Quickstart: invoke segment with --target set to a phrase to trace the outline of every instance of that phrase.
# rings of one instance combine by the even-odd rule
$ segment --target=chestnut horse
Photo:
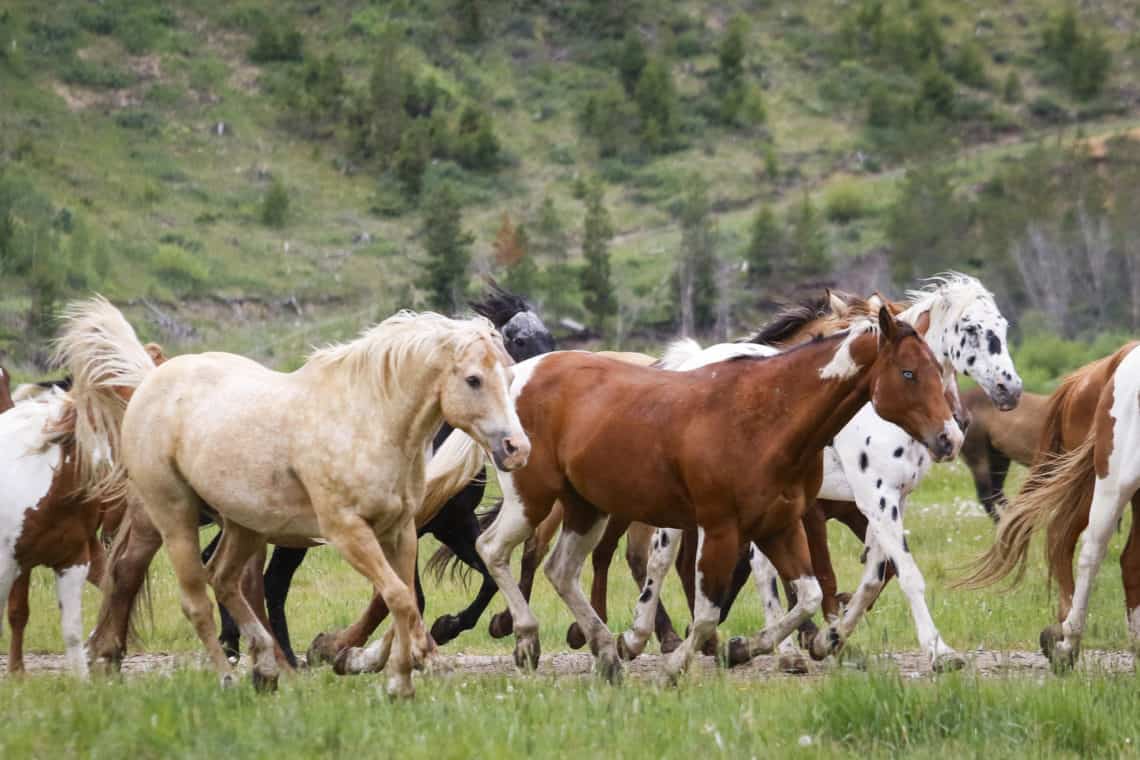
[[[1011,461],[1027,466],[1032,464],[1044,423],[1049,396],[1024,392],[1019,405],[1012,411],[999,411],[981,388],[973,388],[962,394],[962,403],[968,410],[972,419],[960,455],[971,471],[979,500],[988,515],[997,523],[1007,501],[1003,489]]]
[[[437,653],[429,641],[411,589],[416,558],[415,512],[425,500],[427,448],[443,421],[467,433],[507,471],[525,465],[531,447],[507,394],[511,361],[491,323],[485,319],[453,320],[440,315],[403,312],[368,330],[357,340],[315,352],[304,366],[292,374],[277,373],[242,357],[219,353],[180,356],[144,377],[122,421],[122,460],[148,516],[161,535],[181,588],[183,608],[225,685],[233,683],[233,668],[217,639],[207,582],[249,639],[255,688],[274,689],[279,675],[273,638],[251,609],[238,583],[247,560],[269,542],[297,546],[326,538],[384,599],[396,622],[384,640],[395,647],[388,690],[392,696],[413,696],[412,668],[432,665]],[[198,543],[198,515],[205,508],[216,515],[224,534],[208,568],[202,564]]]
[[[757,541],[797,592],[798,602],[792,611],[773,622],[747,645],[751,653],[770,651],[818,607],[821,593],[813,572],[801,519],[807,499],[817,492],[822,479],[824,446],[866,402],[873,399],[883,416],[901,425],[944,456],[955,454],[962,438],[946,401],[936,357],[910,327],[897,323],[884,307],[877,326],[867,320],[846,333],[808,343],[774,357],[730,360],[684,374],[634,366],[583,353],[555,353],[520,364],[512,387],[520,417],[534,444],[529,467],[500,477],[505,500],[501,513],[479,540],[479,551],[510,605],[517,639],[515,660],[522,667],[538,665],[537,621],[510,573],[509,556],[561,499],[565,515],[562,532],[545,570],[589,640],[601,673],[612,680],[622,673],[617,642],[583,596],[578,583],[582,565],[604,531],[609,516],[675,528],[697,528],[696,605],[691,633],[667,661],[667,673],[673,679],[686,669],[692,655],[714,631],[740,546]]]
[[[119,386],[132,372],[98,363],[111,345],[128,337],[138,343],[130,326],[106,301],[98,299],[71,307],[65,312],[63,333],[58,344],[57,359],[71,366],[76,380],[67,393],[49,384],[0,416],[0,580],[0,599],[5,600],[12,635],[9,647],[8,669],[11,674],[23,671],[23,635],[29,618],[28,597],[31,570],[38,565],[52,568],[55,573],[67,663],[72,672],[85,677],[88,666],[82,645],[82,588],[85,580],[98,585],[103,573],[104,550],[97,533],[107,510],[118,504],[119,496],[88,486],[107,465],[114,448],[113,416],[89,414],[88,399],[99,388],[123,390]],[[152,366],[162,359],[161,349],[152,344],[135,352],[132,359]],[[129,393],[121,392],[117,403],[123,406]]]
[[[1090,591],[1114,529],[1129,499],[1133,505],[1133,520],[1130,536],[1120,559],[1131,643],[1134,652],[1140,652],[1140,349],[1140,342],[1129,343],[1112,355],[1092,363],[1068,376],[1049,400],[1036,458],[1023,488],[1002,515],[995,542],[958,585],[972,587],[990,585],[1013,573],[1015,583],[1023,579],[1030,540],[1038,529],[1045,528],[1049,575],[1057,579],[1059,588],[1058,622],[1041,631],[1041,648],[1057,669],[1071,667],[1078,656],[1087,614]],[[1085,535],[1078,562],[1078,576],[1074,584],[1073,555],[1082,531]]]

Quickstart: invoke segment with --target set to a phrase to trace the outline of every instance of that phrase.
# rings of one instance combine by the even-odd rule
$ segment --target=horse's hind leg
[[[626,533],[626,561],[639,592],[645,586],[649,561],[652,551],[652,542],[656,529],[646,523],[632,522]],[[676,632],[662,599],[658,598],[655,615],[654,629],[659,642],[662,655],[675,651],[683,640]]]
[[[269,563],[264,572],[264,587],[267,611],[270,624],[275,637],[291,667],[297,667],[296,657],[292,648],[285,611],[287,596],[294,575],[306,556],[308,549],[277,546],[272,553]]]
[[[575,497],[571,500],[563,499],[565,514],[562,530],[554,550],[545,564],[545,573],[574,616],[596,657],[596,670],[610,682],[620,681],[622,672],[621,663],[612,633],[584,595],[580,585],[580,575],[586,559],[602,538],[608,518],[582,499]]]
[[[663,528],[655,531],[643,577],[642,590],[635,607],[633,622],[631,628],[623,633],[618,642],[619,652],[624,659],[634,659],[642,653],[653,632],[662,587],[666,576],[682,547],[684,533],[681,529]]]
[[[30,569],[18,575],[10,590],[7,600],[7,613],[11,635],[7,668],[9,674],[15,674],[24,672],[23,649],[24,635],[29,616],[29,593]]]
[[[473,629],[497,591],[497,587],[476,549],[476,542],[479,536],[479,523],[474,511],[474,505],[462,505],[460,509],[432,531],[435,536],[452,550],[456,558],[463,562],[480,574],[482,580],[475,599],[464,609],[457,614],[441,616],[435,620],[431,628],[431,636],[438,645],[446,644],[463,632]],[[444,516],[442,512],[433,522]]]
[[[224,604],[218,604],[221,629],[219,641],[228,658],[233,664],[237,664],[240,658],[240,629]],[[222,538],[222,531],[220,525],[218,530],[202,552],[201,556],[203,564],[208,565],[216,553]]]
[[[749,544],[748,561],[754,581],[764,609],[766,626],[773,624],[785,614],[779,595],[779,574],[776,568],[755,544]],[[782,671],[790,673],[807,673],[807,663],[794,644],[790,636],[778,642],[777,649],[779,656],[779,666]],[[739,655],[739,649],[729,648],[729,664],[733,666],[740,664],[732,660],[735,651]]]
[[[1132,510],[1132,520],[1129,538],[1120,558],[1123,585],[1125,594],[1126,611],[1132,650],[1136,656],[1140,657],[1140,492],[1131,498]]]
[[[602,622],[607,620],[607,605],[608,575],[613,556],[623,534],[627,532],[630,522],[622,519],[610,518],[600,539],[590,555],[593,571],[590,603]],[[576,650],[587,644],[587,637],[578,623],[574,621],[569,628],[566,636],[567,644]]]
[[[82,594],[89,567],[88,563],[84,563],[62,568],[56,571],[57,594],[60,608],[61,624],[68,668],[76,675],[85,679],[88,674],[88,664],[83,645]]]
[[[258,534],[231,521],[226,520],[221,541],[208,569],[209,581],[220,604],[224,604],[233,617],[241,632],[249,641],[251,658],[253,662],[252,677],[255,688],[259,690],[275,690],[277,683],[278,671],[274,640],[263,623],[254,612],[242,590],[242,575],[246,571],[251,557],[260,556],[265,544],[264,539]],[[257,571],[258,576],[262,565],[258,564]]]

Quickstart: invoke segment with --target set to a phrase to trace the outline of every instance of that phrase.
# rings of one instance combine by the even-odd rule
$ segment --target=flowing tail
[[[425,564],[424,569],[425,574],[434,578],[437,583],[441,582],[450,567],[452,578],[460,580],[466,585],[468,581],[472,568],[459,560],[451,548],[445,544],[441,544]],[[479,532],[486,530],[497,517],[504,503],[500,498],[491,508],[486,511],[477,514]]]
[[[952,584],[960,588],[979,588],[992,585],[1012,574],[1011,586],[1017,585],[1024,576],[1029,545],[1035,531],[1047,527],[1049,539],[1058,538],[1045,546],[1051,576],[1053,562],[1062,550],[1063,537],[1071,534],[1082,520],[1087,519],[1095,486],[1094,452],[1095,436],[1090,434],[1081,445],[1065,453],[1050,452],[1036,462],[1021,491],[1002,514],[994,544],[970,567],[968,576]]]
[[[155,360],[118,309],[100,295],[90,299],[69,304],[63,315],[63,328],[55,347],[55,362],[67,369],[73,379],[70,395],[75,413],[73,432],[69,419],[67,433],[73,433],[76,446],[76,461],[79,484],[90,496],[104,499],[123,498],[126,490],[126,476],[118,457],[121,425],[128,401],[136,388],[156,365]]]
[[[461,491],[469,482],[478,477],[485,477],[485,455],[483,450],[472,438],[461,431],[455,429],[437,450],[429,461],[426,468],[424,501],[416,517],[417,528],[427,524],[449,500]]]

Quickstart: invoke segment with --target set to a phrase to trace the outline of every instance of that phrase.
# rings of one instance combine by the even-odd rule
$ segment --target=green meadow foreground
[[[920,755],[1131,755],[1140,739],[1140,689],[1125,655],[1086,656],[1076,672],[1060,678],[1030,663],[1040,629],[1053,620],[1054,599],[1044,580],[1040,549],[1034,549],[1029,578],[1019,589],[966,592],[947,588],[964,563],[989,543],[993,529],[975,502],[965,467],[936,467],[907,510],[908,540],[925,574],[931,611],[947,642],[965,653],[986,650],[963,674],[915,677],[912,666],[874,657],[885,652],[914,655],[917,646],[905,601],[893,583],[852,639],[847,663],[818,665],[808,677],[768,676],[762,667],[729,674],[701,666],[676,689],[661,688],[642,666],[620,687],[609,687],[589,676],[586,660],[566,658],[557,671],[522,676],[482,657],[455,658],[452,673],[418,678],[416,701],[396,704],[384,697],[382,676],[338,678],[325,668],[284,679],[277,695],[258,697],[248,683],[223,694],[212,672],[195,667],[201,648],[179,609],[173,579],[164,557],[152,568],[153,623],[143,623],[146,652],[175,654],[178,665],[85,684],[34,670],[54,664],[62,648],[50,575],[35,574],[28,642],[30,677],[0,682],[0,756],[164,757],[215,754],[294,757],[326,752],[432,757],[601,755],[620,757],[684,756],[699,752],[738,757],[790,752],[804,756],[883,755],[905,749]],[[294,643],[301,651],[318,631],[349,623],[368,600],[367,584],[329,550],[317,550],[298,574],[288,604]],[[1116,536],[1093,596],[1084,649],[1124,653],[1128,645],[1117,559],[1124,537]],[[563,639],[571,617],[542,578],[534,590],[545,661],[567,649]],[[447,655],[508,655],[514,639],[491,640],[484,621],[443,650]],[[446,578],[442,586],[426,578],[427,620],[462,607],[470,596],[459,579]],[[842,526],[832,526],[832,547],[843,589],[852,589],[858,577],[860,547]],[[611,587],[611,626],[617,631],[628,624],[636,594],[623,563],[615,562]],[[763,624],[758,603],[750,587],[721,631],[722,637],[753,632]],[[687,619],[678,583],[672,578],[664,598],[680,628]],[[99,594],[91,588],[85,598],[86,628],[93,626]]]

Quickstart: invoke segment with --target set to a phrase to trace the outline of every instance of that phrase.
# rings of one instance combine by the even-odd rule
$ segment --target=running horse
[[[488,450],[498,466],[509,471],[525,465],[531,447],[508,396],[510,360],[494,327],[485,319],[455,320],[435,314],[402,312],[367,330],[357,340],[317,351],[295,373],[276,373],[246,358],[222,353],[179,356],[147,375],[136,390],[122,423],[122,462],[150,520],[160,533],[180,585],[183,608],[226,687],[234,682],[234,671],[218,640],[207,583],[250,641],[253,684],[260,689],[274,689],[279,675],[273,637],[250,608],[238,584],[247,560],[267,543],[301,545],[323,539],[332,544],[384,599],[396,622],[384,639],[393,650],[387,693],[393,696],[413,696],[412,668],[433,666],[437,655],[428,638],[412,589],[416,550],[415,512],[424,499],[427,448],[443,421],[455,426]],[[198,543],[198,513],[204,509],[214,514],[223,527],[223,537],[208,567],[202,564]]]
[[[510,572],[510,555],[561,499],[565,516],[562,533],[544,569],[596,652],[598,672],[612,680],[622,674],[618,643],[582,594],[578,581],[584,561],[602,535],[609,517],[698,531],[695,620],[688,637],[667,659],[666,674],[675,679],[714,630],[740,547],[750,540],[759,543],[798,593],[797,606],[755,636],[753,649],[770,651],[818,607],[822,593],[814,576],[801,519],[807,500],[819,490],[824,446],[868,400],[873,400],[882,415],[906,428],[944,458],[955,454],[962,438],[945,399],[937,359],[915,332],[881,308],[877,322],[862,321],[845,333],[811,342],[771,358],[733,359],[691,372],[668,372],[575,352],[549,354],[518,365],[511,391],[533,447],[529,467],[500,477],[505,502],[496,520],[479,539],[479,551],[510,605],[516,636],[515,662],[521,667],[536,667],[540,652],[537,621]]]
[[[38,566],[49,566],[55,573],[67,666],[76,675],[87,676],[87,662],[82,643],[82,590],[85,580],[98,586],[103,572],[104,549],[97,533],[109,513],[115,511],[122,495],[95,485],[102,473],[111,467],[117,447],[117,420],[130,395],[130,386],[143,369],[163,360],[161,349],[153,344],[139,345],[132,328],[108,301],[96,299],[68,307],[63,318],[63,331],[57,345],[56,360],[70,367],[75,377],[67,392],[52,384],[35,385],[36,392],[18,394],[28,398],[13,406],[7,393],[8,377],[1,369],[0,418],[0,599],[6,602],[11,634],[7,667],[10,674],[23,672],[23,637],[29,617],[28,595],[31,570]],[[118,363],[102,361],[118,342],[134,342],[126,361]],[[101,409],[92,409],[91,398],[100,393],[108,397]]]
[[[1020,493],[1011,502],[1000,520],[994,544],[981,556],[959,586],[976,587],[991,585],[1012,574],[1014,584],[1023,580],[1030,540],[1035,532],[1044,528],[1049,577],[1057,579],[1059,596],[1058,623],[1045,627],[1040,636],[1042,651],[1059,671],[1072,667],[1078,656],[1086,621],[1090,592],[1110,539],[1126,504],[1131,501],[1133,509],[1132,529],[1120,559],[1132,651],[1140,653],[1140,342],[1131,342],[1113,354],[1088,365],[1067,377],[1048,401],[1035,460]],[[1073,557],[1081,533],[1085,535],[1077,563],[1078,573],[1074,582]]]

